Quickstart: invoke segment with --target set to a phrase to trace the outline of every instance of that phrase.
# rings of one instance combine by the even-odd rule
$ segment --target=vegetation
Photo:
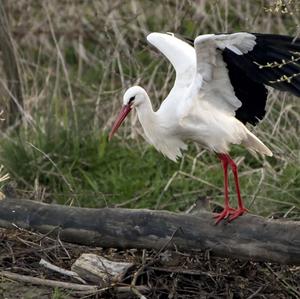
[[[22,196],[68,204],[97,207],[104,206],[143,207],[176,210],[185,210],[200,196],[208,196],[216,203],[223,201],[222,172],[216,157],[192,144],[181,161],[176,164],[166,159],[146,143],[142,137],[143,133],[134,114],[125,124],[111,143],[107,143],[107,133],[120,107],[123,92],[131,85],[138,84],[146,87],[156,108],[168,93],[174,80],[173,68],[157,52],[146,43],[145,36],[150,31],[175,32],[192,38],[200,34],[211,32],[230,32],[237,31],[268,32],[295,35],[299,32],[300,13],[296,1],[187,1],[124,1],[120,0],[82,1],[23,1],[16,0],[5,2],[21,69],[25,100],[24,121],[19,128],[10,128],[2,133],[0,149],[0,160]],[[269,98],[267,116],[258,127],[251,128],[274,152],[274,158],[264,158],[250,153],[240,147],[234,147],[232,153],[240,167],[241,183],[244,198],[253,213],[300,219],[300,153],[299,146],[300,124],[300,112],[299,99],[271,90]]]

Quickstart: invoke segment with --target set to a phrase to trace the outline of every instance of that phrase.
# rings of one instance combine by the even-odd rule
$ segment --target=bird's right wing
[[[238,119],[244,123],[250,123],[254,125],[264,117],[268,91],[265,86],[266,85],[282,91],[288,91],[297,96],[300,96],[300,39],[287,36],[279,35],[251,33],[240,32],[233,34],[203,35],[196,38],[194,42],[194,46],[196,51],[197,69],[192,88],[198,93],[198,97],[208,102],[218,109],[233,114]],[[194,106],[190,104],[190,110]]]
[[[242,33],[228,34],[221,34],[217,35],[213,34],[201,35],[196,38],[194,42],[194,45],[196,53],[196,71],[192,87],[196,93],[199,93],[202,99],[208,101],[210,105],[212,105],[218,109],[231,114],[234,115],[236,110],[243,104],[241,102],[236,96],[228,74],[228,70],[222,56],[222,51],[226,48],[237,55],[242,55],[252,50],[255,45],[255,36],[248,33],[240,32]]]

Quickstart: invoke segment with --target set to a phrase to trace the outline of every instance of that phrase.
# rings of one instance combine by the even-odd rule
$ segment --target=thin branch
[[[67,289],[78,292],[83,292],[87,294],[96,294],[102,293],[108,291],[112,289],[118,293],[130,293],[131,289],[129,286],[118,286],[112,285],[104,288],[100,288],[96,285],[85,285],[73,283],[69,283],[60,281],[45,279],[25,275],[21,275],[16,273],[5,271],[0,271],[0,277],[4,277],[16,281],[27,283],[55,288],[60,288]],[[136,289],[141,293],[148,292],[149,288],[145,286],[136,286]]]
[[[73,290],[78,291],[91,291],[95,292],[99,289],[97,285],[85,285],[73,283],[64,282],[60,281],[45,279],[40,278],[36,277],[28,276],[15,273],[6,271],[0,271],[0,276],[5,277],[10,279],[27,283],[30,283],[35,285],[39,285],[51,287],[55,287]]]
[[[46,268],[64,275],[67,276],[71,277],[79,281],[84,284],[86,284],[86,281],[85,281],[81,278],[79,276],[76,272],[68,270],[62,268],[52,264],[42,258],[39,263],[42,266]]]

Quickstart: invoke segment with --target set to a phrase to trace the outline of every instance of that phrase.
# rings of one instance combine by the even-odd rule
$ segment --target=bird
[[[202,147],[216,154],[220,160],[223,171],[224,181],[224,207],[222,211],[214,215],[216,225],[225,219],[231,222],[248,211],[242,199],[239,182],[238,167],[229,154],[231,144],[239,144],[249,150],[268,156],[272,156],[272,151],[248,129],[247,124],[255,126],[265,117],[268,92],[267,86],[300,96],[300,39],[289,36],[276,34],[244,32],[200,35],[193,39],[184,38],[171,33],[162,33],[154,32],[147,35],[147,41],[164,55],[174,67],[176,75],[175,82],[168,95],[162,102],[158,110],[154,111],[149,97],[145,89],[139,86],[133,86],[126,90],[123,97],[123,106],[112,127],[109,136],[110,140],[131,110],[135,109],[145,134],[146,140],[165,156],[174,161],[181,157],[187,146],[188,142],[196,142]],[[238,207],[234,208],[229,204],[228,171],[229,166],[233,173]]]

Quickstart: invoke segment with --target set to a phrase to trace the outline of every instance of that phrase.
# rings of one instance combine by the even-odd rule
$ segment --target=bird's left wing
[[[164,106],[168,102],[175,100],[183,95],[186,89],[191,85],[196,69],[196,57],[194,48],[190,45],[184,41],[178,38],[171,34],[158,33],[154,32],[155,33],[150,33],[147,37],[148,42],[154,46],[170,61],[174,68],[176,73],[176,77],[174,85],[168,96],[164,102]]]

